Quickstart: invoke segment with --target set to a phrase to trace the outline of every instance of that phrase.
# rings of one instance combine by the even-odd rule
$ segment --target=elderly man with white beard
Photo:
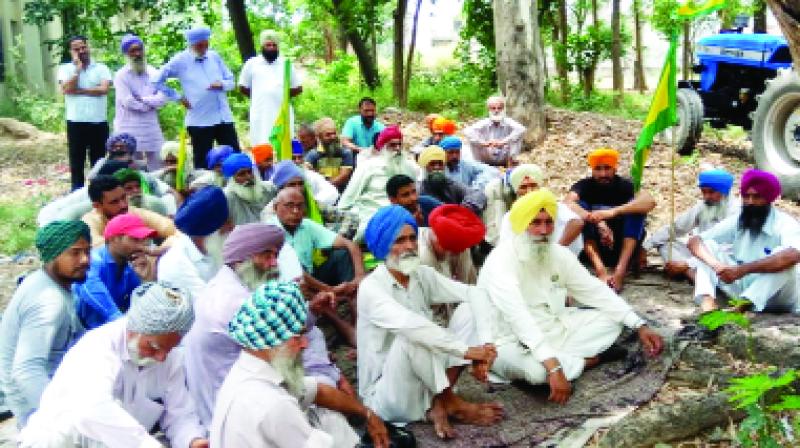
[[[366,404],[385,420],[395,422],[412,422],[427,418],[433,422],[435,431],[441,439],[456,437],[450,422],[451,418],[467,424],[489,426],[499,422],[503,416],[503,407],[498,403],[470,403],[455,394],[453,389],[465,366],[472,364],[472,374],[480,381],[486,382],[488,371],[497,354],[492,344],[469,346],[456,334],[457,328],[445,329],[434,322],[431,306],[437,304],[486,302],[486,291],[448,279],[428,266],[420,266],[417,245],[417,224],[413,216],[402,206],[393,205],[380,208],[370,221],[364,238],[376,259],[387,260],[363,280],[358,292],[357,334],[359,393]],[[459,306],[454,313],[459,314],[463,306]]]
[[[340,209],[354,212],[358,214],[360,225],[355,239],[360,240],[370,218],[379,208],[390,204],[386,189],[387,180],[397,174],[403,174],[416,179],[418,171],[415,163],[404,156],[402,149],[402,135],[399,128],[395,126],[386,127],[379,135],[378,139],[382,144],[375,147],[379,153],[365,160],[365,162],[357,165],[347,186],[339,200],[338,205]]]
[[[228,325],[228,334],[243,349],[219,390],[210,431],[211,446],[244,448],[251,447],[354,447],[360,440],[342,414],[366,418],[366,427],[375,447],[389,448],[387,429],[378,416],[352,396],[306,376],[299,353],[309,345],[303,332],[306,328],[307,312],[306,304],[295,282],[270,281],[258,288],[242,305]]]
[[[541,188],[518,199],[511,208],[510,217],[514,238],[502,240],[487,258],[477,284],[489,291],[491,313],[479,313],[490,323],[487,330],[478,332],[478,341],[495,343],[499,352],[491,371],[508,380],[523,380],[532,384],[548,383],[551,391],[549,400],[564,404],[571,394],[570,382],[580,376],[583,370],[621,354],[621,350],[607,350],[619,336],[623,325],[636,330],[647,354],[657,356],[663,348],[663,341],[628,304],[604,283],[590,274],[569,249],[551,240],[557,208],[556,198],[549,190]],[[591,309],[566,306],[566,296]]]
[[[122,37],[120,48],[125,57],[127,63],[116,72],[113,83],[115,91],[115,108],[114,133],[128,132],[136,138],[137,146],[136,158],[144,161],[149,172],[161,168],[160,150],[164,140],[158,119],[158,110],[168,102],[169,98],[163,93],[158,91],[150,81],[158,74],[155,69],[146,63],[143,41],[137,36],[130,33]]]
[[[709,169],[699,173],[698,184],[702,197],[694,206],[679,215],[676,219],[673,226],[675,240],[670,242],[670,225],[666,225],[659,229],[642,244],[645,250],[656,249],[665,263],[664,267],[665,273],[673,277],[686,276],[694,282],[696,270],[696,263],[686,244],[689,238],[707,230],[730,216],[738,215],[741,209],[741,202],[739,198],[730,197],[729,193],[734,181],[733,175],[721,169]]]
[[[505,166],[509,156],[520,154],[522,143],[522,137],[526,130],[524,126],[505,114],[505,99],[500,96],[491,96],[486,103],[489,116],[474,123],[463,131],[469,142],[475,159],[492,166]]]
[[[261,213],[264,208],[277,194],[277,190],[271,182],[261,180],[255,176],[254,171],[255,165],[248,155],[241,153],[233,153],[222,162],[222,173],[227,182],[224,191],[228,204],[230,222],[235,225],[259,222]]]
[[[183,352],[178,347],[184,334],[189,330],[194,317],[191,300],[186,291],[161,283],[145,283],[134,290],[132,304],[125,316],[87,333],[68,351],[42,396],[39,408],[31,417],[19,437],[20,446],[28,448],[57,447],[142,447],[153,448],[163,446],[150,432],[158,424],[173,448],[208,448],[208,440],[195,412],[195,406],[186,388]]]

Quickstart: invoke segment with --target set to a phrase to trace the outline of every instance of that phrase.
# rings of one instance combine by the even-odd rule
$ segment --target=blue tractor
[[[755,160],[758,167],[772,172],[781,178],[785,195],[800,197],[800,77],[791,70],[792,60],[788,44],[782,36],[758,34],[723,33],[699,39],[696,52],[698,59],[693,71],[700,74],[700,81],[679,81],[677,94],[679,123],[675,132],[678,151],[685,155],[691,153],[699,139],[705,122],[716,128],[722,128],[730,124],[738,125],[751,132]]]

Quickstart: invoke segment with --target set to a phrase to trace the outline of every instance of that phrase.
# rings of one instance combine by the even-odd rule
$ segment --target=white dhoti
[[[312,406],[306,412],[311,426],[324,432],[331,436],[334,442],[333,447],[354,447],[360,442],[360,438],[350,425],[346,418],[340,413],[329,409]]]
[[[797,274],[794,267],[776,273],[761,273],[749,274],[731,283],[722,283],[714,270],[704,263],[698,261],[694,295],[695,302],[699,304],[704,296],[716,297],[717,288],[723,291],[727,296],[745,299],[753,303],[754,310],[760,312],[796,312],[798,303]],[[728,252],[712,241],[704,241],[705,245],[717,260],[726,265],[734,265],[738,264]]]

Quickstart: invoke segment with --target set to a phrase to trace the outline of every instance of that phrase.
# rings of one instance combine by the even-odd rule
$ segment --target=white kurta
[[[557,207],[557,217],[554,224],[554,230],[551,237],[553,242],[559,242],[563,234],[568,223],[573,220],[580,219],[577,214],[562,202],[558,202]],[[501,242],[506,239],[513,239],[514,235],[509,218],[509,211],[502,216],[500,227],[499,240]],[[583,249],[584,245],[583,236],[579,234],[568,247],[571,252],[577,256]]]
[[[465,283],[475,285],[477,278],[477,270],[474,264],[469,250],[465,250],[459,253],[446,253],[443,259],[438,259],[430,241],[430,234],[433,230],[428,227],[420,227],[418,237],[418,250],[421,264],[432,267],[438,272],[448,278]]]
[[[490,340],[498,346],[498,357],[492,369],[495,373],[508,379],[523,379],[533,383],[543,383],[546,377],[542,362],[554,357],[559,359],[569,380],[579,376],[584,366],[584,358],[594,356],[609,347],[618,336],[623,326],[638,327],[644,322],[627,303],[606,285],[587,271],[567,247],[551,244],[551,261],[545,266],[529,259],[523,251],[527,247],[515,239],[502,240],[487,258],[477,284],[487,290],[494,311],[489,313],[480,312],[481,318],[490,321]],[[593,308],[589,310],[566,306],[566,295],[573,297],[578,303]]]
[[[127,349],[126,318],[121,318],[89,332],[67,353],[41,398],[39,409],[31,417],[19,437],[22,447],[57,447],[72,446],[73,440],[91,441],[88,445],[121,448],[159,447],[163,446],[148,432],[158,422],[173,447],[188,447],[193,439],[205,437],[205,432],[196,415],[193,401],[186,388],[183,355],[180,348],[173,349],[164,362],[141,368],[132,363]]]
[[[284,92],[284,80],[285,58],[280,56],[270,64],[261,54],[252,57],[246,61],[242,68],[238,85],[250,88],[250,146],[269,142],[269,137],[273,126],[279,114]],[[301,81],[293,66],[290,70],[290,88],[300,87]],[[292,125],[290,131],[294,136],[294,115],[290,105],[291,121]]]
[[[468,346],[450,331],[439,326],[433,320],[432,305],[486,300],[485,291],[448,279],[427,266],[421,266],[411,275],[407,289],[400,285],[384,265],[380,265],[362,281],[358,291],[358,310],[357,333],[359,393],[365,403],[386,421],[408,422],[422,419],[434,396],[449,386],[445,368],[462,363]]]
[[[159,281],[165,281],[185,289],[190,293],[193,300],[200,296],[207,284],[216,274],[220,267],[213,257],[200,251],[189,237],[183,234],[179,234],[176,241],[158,261],[157,277]]]

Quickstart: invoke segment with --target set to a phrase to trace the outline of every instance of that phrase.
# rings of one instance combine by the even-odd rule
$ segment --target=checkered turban
[[[304,331],[307,317],[307,309],[305,300],[295,282],[287,282],[269,281],[260,287],[244,302],[239,310],[230,322],[228,328],[229,335],[242,346],[254,350],[260,350],[280,346],[294,336],[299,335]]]

